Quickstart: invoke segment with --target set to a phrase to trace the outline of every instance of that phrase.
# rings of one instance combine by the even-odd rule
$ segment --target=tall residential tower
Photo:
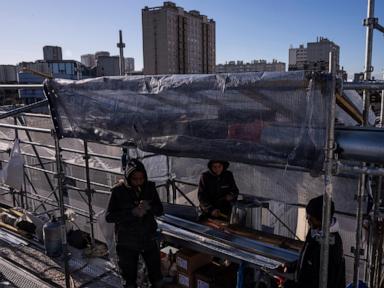
[[[215,21],[200,13],[194,10],[187,12],[182,8],[171,2],[164,2],[163,6],[150,8],[146,7],[142,10],[143,42],[144,70],[144,74],[179,74],[202,73],[214,73],[215,69]]]

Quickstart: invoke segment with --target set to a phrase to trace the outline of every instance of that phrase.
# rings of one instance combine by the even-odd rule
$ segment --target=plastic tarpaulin
[[[58,79],[48,80],[45,85],[56,130],[63,137],[71,137],[100,142],[120,144],[126,141],[132,141],[141,149],[145,151],[174,156],[223,159],[251,164],[266,163],[300,166],[311,169],[322,167],[325,136],[327,101],[326,82],[320,77],[310,79],[303,71],[293,72],[260,72],[208,75],[180,75],[107,77],[77,81]]]
[[[15,139],[13,147],[11,151],[10,156],[8,163],[5,164],[0,171],[0,183],[4,183],[13,188],[17,190],[20,190],[23,184],[23,173],[19,172],[23,170],[24,160],[18,139]]]

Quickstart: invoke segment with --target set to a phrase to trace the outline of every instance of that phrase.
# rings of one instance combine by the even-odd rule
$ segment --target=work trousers
[[[139,255],[141,254],[144,260],[148,273],[148,277],[153,287],[156,287],[159,282],[161,281],[162,277],[160,266],[160,254],[158,246],[156,241],[153,241],[153,245],[152,245],[146,249],[139,251],[130,249],[128,245],[117,245],[116,250],[118,257],[118,263],[120,270],[121,275],[126,283],[124,287],[135,288],[137,287],[137,275]]]

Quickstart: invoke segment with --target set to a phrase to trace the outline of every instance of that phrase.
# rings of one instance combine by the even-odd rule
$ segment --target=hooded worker
[[[220,160],[210,160],[208,163],[208,170],[201,175],[198,190],[198,198],[200,203],[200,207],[204,214],[217,218],[221,217],[229,220],[230,214],[231,214],[232,204],[237,198],[239,191],[237,187],[232,172],[228,171],[229,162]]]
[[[304,288],[311,287],[315,288],[319,287],[320,263],[321,236],[323,205],[323,195],[310,200],[306,207],[307,219],[310,228],[307,234],[304,246],[301,252],[297,272],[297,288]],[[339,226],[337,220],[334,216],[335,207],[333,201],[331,203],[331,208],[330,227],[329,255],[328,270],[328,287],[337,288],[342,288],[346,287],[345,280],[345,261],[343,253],[343,247],[342,240],[339,233]]]
[[[122,276],[125,281],[125,287],[137,287],[137,268],[139,256],[141,254],[145,262],[148,272],[149,279],[153,287],[160,287],[162,278],[160,267],[160,257],[158,244],[156,238],[157,223],[154,216],[160,216],[163,212],[163,207],[158,195],[154,182],[148,181],[146,171],[144,166],[139,160],[133,159],[127,165],[125,171],[125,180],[118,183],[111,190],[111,194],[106,214],[106,221],[110,223],[115,223],[116,250],[118,257],[118,263]]]

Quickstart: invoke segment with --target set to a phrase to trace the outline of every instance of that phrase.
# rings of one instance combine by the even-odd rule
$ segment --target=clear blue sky
[[[275,59],[288,63],[288,50],[291,44],[296,47],[300,44],[315,41],[317,36],[327,37],[341,47],[341,64],[350,74],[364,70],[365,30],[361,22],[366,16],[367,0],[203,0],[179,0],[173,2],[187,10],[197,10],[216,21],[216,37],[217,63],[223,63],[230,60],[240,60],[265,59],[269,61]],[[134,57],[137,69],[142,69],[142,44],[141,9],[145,6],[161,6],[163,1],[149,0],[112,0],[108,1],[90,0],[67,0],[63,1],[47,0],[14,0],[1,1],[0,12],[0,64],[15,64],[21,61],[33,61],[42,58],[42,48],[45,44],[62,46],[64,59],[80,60],[80,55],[105,50],[117,55],[116,43],[118,39],[118,30],[122,28],[125,45],[125,56]],[[380,77],[384,71],[384,37],[376,31],[374,41],[374,53],[373,63],[376,77]],[[384,26],[384,0],[376,0],[375,15],[380,22]]]

